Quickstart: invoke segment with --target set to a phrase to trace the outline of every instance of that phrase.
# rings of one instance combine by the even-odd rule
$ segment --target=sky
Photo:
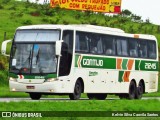
[[[132,13],[142,17],[142,20],[146,21],[144,20],[149,19],[151,23],[158,25],[160,25],[160,12],[159,14],[160,8],[160,0],[122,0],[121,9],[122,10],[127,9],[132,12]],[[45,1],[43,0],[39,0],[40,3],[42,3]],[[35,0],[29,0],[32,1],[37,1]],[[46,0],[48,1],[50,0]]]
[[[142,21],[143,20],[149,19],[151,23],[158,25],[160,25],[160,0],[122,0],[121,9],[122,10],[127,9],[133,13],[137,15],[142,17]]]

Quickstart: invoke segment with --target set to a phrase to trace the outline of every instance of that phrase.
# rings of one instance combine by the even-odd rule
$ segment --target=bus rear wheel
[[[75,93],[69,94],[70,99],[72,100],[76,100],[80,99],[82,90],[82,85],[80,81],[78,80],[75,85],[74,92]]]
[[[31,99],[34,100],[39,100],[40,99],[42,95],[39,93],[29,93]]]
[[[94,99],[101,100],[105,100],[107,96],[107,94],[105,93],[101,93],[97,94],[93,93],[88,93],[87,95],[89,99]]]
[[[136,96],[136,99],[141,99],[144,92],[144,86],[142,82],[140,80],[140,82],[137,88],[136,94],[135,98]]]

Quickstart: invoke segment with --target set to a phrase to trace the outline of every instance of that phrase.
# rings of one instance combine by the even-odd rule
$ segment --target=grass
[[[107,114],[110,113],[109,116],[113,113],[117,113],[125,111],[133,113],[135,113],[135,111],[139,111],[139,113],[145,112],[153,113],[157,111],[160,111],[160,104],[159,100],[132,100],[134,101],[126,100],[107,100],[103,101],[91,100],[79,100],[75,101],[67,100],[56,100],[52,101],[40,101],[24,102],[26,101],[18,102],[10,102],[8,103],[0,102],[0,107],[1,105],[0,111],[14,111],[31,113],[40,112],[44,115],[49,114],[49,116],[53,116],[53,117],[47,117],[42,119],[51,120],[78,120],[102,120],[106,119],[113,120],[118,119],[116,120],[121,120],[125,119],[130,120],[154,120],[158,118],[154,117],[106,117],[100,117],[102,116],[106,116],[103,114]],[[88,115],[89,113],[90,117],[76,117],[76,115]],[[62,116],[68,114],[72,116],[73,117],[66,117]],[[26,120],[28,118],[21,118],[22,120]],[[59,117],[54,117],[55,116],[57,116],[57,114],[61,116]],[[18,119],[16,118],[12,118],[11,120]],[[34,119],[38,120],[41,118],[35,118]],[[66,111],[68,113],[63,113]],[[94,116],[98,115],[97,116],[97,117]],[[45,112],[42,111],[47,111]],[[151,112],[148,111],[153,111]]]
[[[116,120],[121,120],[125,119],[130,120],[154,120],[158,118],[156,117],[101,117],[105,114],[111,115],[113,111],[113,113],[120,113],[124,111],[125,111],[132,114],[136,112],[138,112],[138,114],[143,113],[155,113],[160,110],[160,101],[158,100],[131,100],[133,101],[127,100],[104,100],[100,101],[96,100],[79,100],[75,101],[67,100],[57,100],[51,101],[37,101],[27,102],[23,101],[19,102],[0,102],[0,111],[9,111],[16,112],[16,111],[20,113],[23,112],[29,113],[34,112],[32,113],[38,112],[42,113],[42,116],[46,115],[53,116],[51,117],[43,117],[43,119],[50,120],[77,120],[98,120],[96,119],[101,120],[107,119],[112,120],[118,119]],[[88,116],[88,113],[90,117],[77,117],[76,115],[82,116],[80,115]],[[68,113],[70,117],[65,117],[62,115],[68,115]],[[9,120],[17,120],[17,118],[12,118]],[[28,118],[21,118],[19,119],[25,120]],[[34,118],[35,120],[39,120],[41,118]],[[58,117],[53,117],[55,116],[60,116]],[[4,120],[4,118],[1,119]]]
[[[68,100],[52,100],[54,101],[48,100],[50,101],[37,101],[27,102],[23,101],[19,102],[0,102],[0,107],[1,105],[0,111],[40,111],[160,111],[160,101],[158,100],[104,100],[100,101],[96,100],[78,100],[74,101]],[[10,107],[7,107],[8,106]]]

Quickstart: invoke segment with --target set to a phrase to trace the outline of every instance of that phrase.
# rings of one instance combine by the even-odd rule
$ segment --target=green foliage
[[[1,3],[0,5],[0,10],[5,8],[3,6]]]
[[[16,11],[10,13],[10,18],[13,19],[20,17],[23,17],[24,13],[23,15],[23,12],[14,12]]]
[[[122,10],[122,13],[121,14],[125,16],[131,16],[132,12],[131,14],[131,11],[127,10]]]
[[[8,77],[7,76],[8,72],[4,70],[1,70],[0,73],[0,83],[1,87],[4,86],[2,87],[7,86],[8,86],[8,78],[7,80]]]
[[[11,0],[2,0],[3,5],[4,4],[8,4]]]
[[[5,64],[9,62],[9,58],[5,57],[1,55],[0,56],[0,70],[3,70],[4,71],[8,69],[8,64]],[[0,80],[1,80],[1,79],[0,78]]]
[[[22,24],[27,25],[32,25],[32,20],[24,20],[22,23]]]
[[[16,4],[14,4],[9,8],[7,9],[11,10],[17,10],[17,8]]]

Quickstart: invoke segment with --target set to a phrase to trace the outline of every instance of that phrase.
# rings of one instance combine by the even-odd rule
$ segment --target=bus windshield
[[[17,30],[15,37],[15,42],[53,42],[57,40],[59,40],[60,36],[60,30]]]
[[[16,43],[13,46],[13,51],[12,51],[10,67],[10,71],[19,74],[26,73],[30,74],[31,73],[41,74],[45,73],[46,74],[51,73],[55,73],[56,72],[57,64],[57,59],[55,55],[55,44],[50,43],[44,44],[45,43],[41,44],[40,43],[36,44]]]

